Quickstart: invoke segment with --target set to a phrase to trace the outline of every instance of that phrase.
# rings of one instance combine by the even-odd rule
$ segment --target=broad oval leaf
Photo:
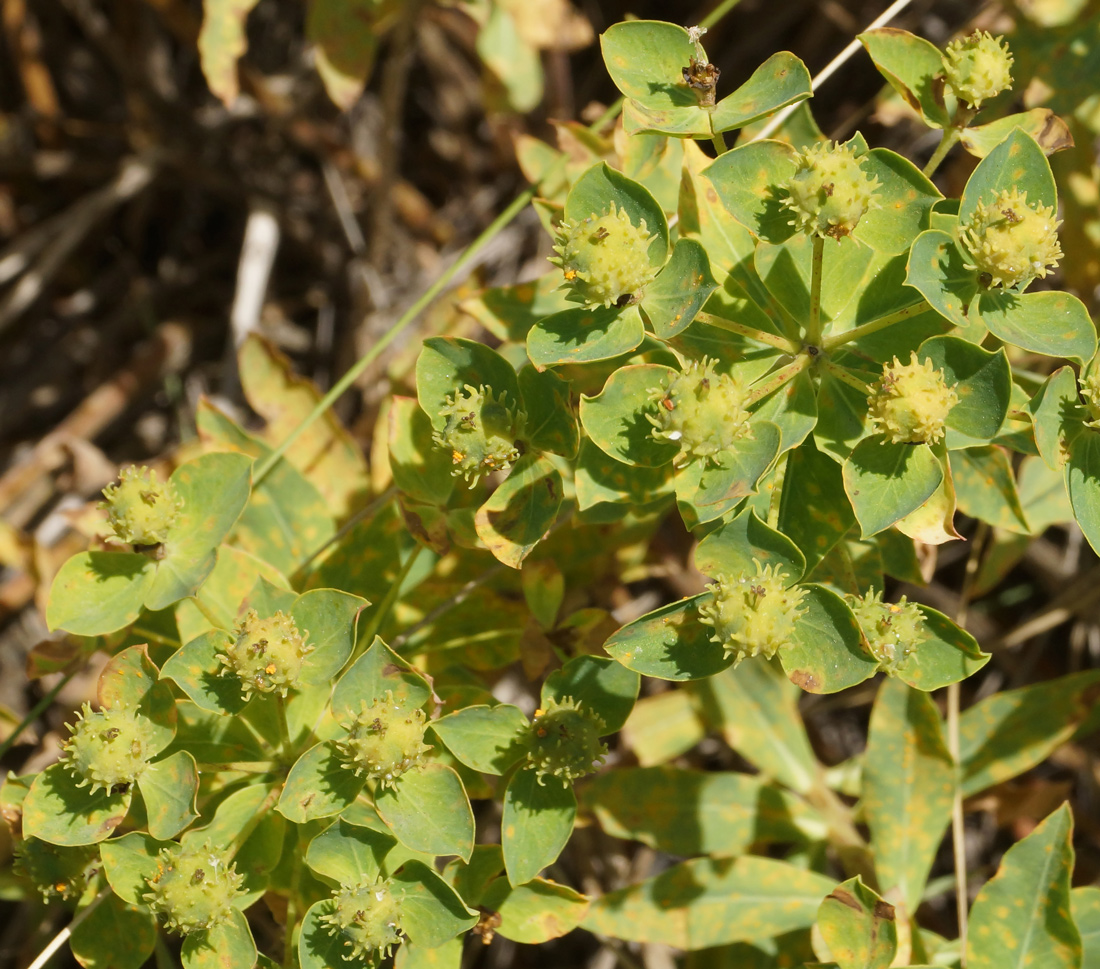
[[[457,855],[467,861],[473,849],[474,824],[471,806],[458,774],[450,767],[437,763],[429,763],[420,768],[407,772],[397,779],[393,787],[378,790],[375,795],[375,805],[380,815],[398,840],[408,848],[434,855]]]
[[[512,885],[520,885],[530,881],[557,859],[572,833],[577,804],[571,785],[565,785],[555,777],[540,778],[533,769],[523,769],[514,774],[505,791],[501,827],[501,840],[508,879]]]
[[[944,477],[944,470],[928,445],[891,444],[880,434],[860,441],[843,465],[844,485],[864,537],[869,537],[887,528],[921,506],[935,491]]]
[[[625,625],[605,642],[604,649],[608,654],[628,668],[645,675],[668,680],[691,680],[709,677],[729,667],[733,661],[733,656],[725,656],[720,645],[711,641],[713,628],[699,621],[698,605],[709,600],[711,594],[705,593],[664,606]]]
[[[591,363],[615,358],[636,349],[645,339],[644,326],[637,306],[623,308],[579,308],[562,311],[542,319],[529,330],[526,343],[528,357],[538,370],[554,366]]]
[[[863,649],[858,622],[842,598],[823,586],[808,583],[802,587],[807,593],[801,604],[807,611],[796,620],[792,641],[780,649],[779,658],[788,676],[796,685],[810,693],[833,693],[864,681],[878,671],[878,662]]]

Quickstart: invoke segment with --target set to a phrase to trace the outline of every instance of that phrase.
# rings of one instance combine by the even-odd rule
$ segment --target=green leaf
[[[371,645],[340,678],[333,693],[331,704],[333,716],[338,719],[358,714],[361,700],[370,703],[390,692],[397,703],[406,707],[421,707],[432,697],[432,690],[425,679],[405,660],[397,655],[380,638],[376,637]]]
[[[786,106],[800,102],[812,96],[809,73],[802,61],[789,52],[783,51],[772,55],[735,91],[718,102],[712,115],[711,126],[715,133],[742,128],[766,117]]]
[[[194,757],[186,751],[181,750],[170,756],[147,766],[138,779],[137,783],[145,804],[150,835],[159,840],[170,840],[185,829],[199,816],[196,804],[198,785],[198,770]]]
[[[163,557],[158,561],[156,577],[146,595],[145,606],[153,610],[163,609],[195,592],[215,566],[213,551],[229,533],[245,508],[251,492],[251,459],[244,453],[221,452],[205,454],[178,467],[169,479],[183,505],[178,519],[173,525],[163,546]]]
[[[217,657],[233,639],[232,635],[222,630],[212,630],[192,640],[171,656],[164,666],[162,676],[175,682],[192,701],[205,710],[226,715],[235,715],[245,707],[247,702],[242,693],[239,677],[226,673]]]
[[[752,856],[719,859],[701,858],[675,865],[658,876],[595,899],[581,927],[627,941],[669,945],[692,951],[739,941],[765,940],[782,933],[813,925],[822,896],[833,889],[835,882],[814,872],[779,861]]]
[[[431,727],[454,756],[462,763],[482,773],[501,775],[525,754],[521,741],[529,726],[528,718],[515,706],[509,704],[487,705],[479,704],[466,707],[432,722]]]
[[[946,128],[954,111],[954,97],[948,106],[941,76],[943,68],[941,51],[931,43],[906,31],[894,28],[881,28],[862,33],[858,37],[872,59],[876,67],[899,95],[933,127]]]
[[[22,822],[24,837],[34,837],[53,844],[68,846],[93,844],[108,838],[122,822],[128,812],[132,796],[131,789],[108,792],[102,789],[90,794],[90,786],[78,787],[74,774],[61,764],[54,764],[38,774],[24,800]]]
[[[763,242],[756,249],[755,266],[765,285],[776,301],[786,309],[791,317],[803,320],[809,318],[813,243],[812,237],[800,232],[776,246]],[[862,287],[862,283],[875,258],[874,250],[848,236],[827,246],[823,259],[820,302],[822,321],[827,323],[849,314],[850,305]]]
[[[312,904],[306,912],[299,931],[297,952],[300,969],[331,969],[344,963],[346,952],[346,942],[341,932],[332,933],[330,923],[322,920],[322,916],[330,914],[335,910],[335,904],[330,896]]]
[[[314,0],[309,5],[306,21],[306,40],[312,44],[316,67],[329,97],[340,110],[348,111],[361,96],[364,85],[372,70],[378,45],[379,26],[375,15],[380,6],[372,0]]]
[[[600,393],[592,397],[580,395],[580,420],[591,441],[612,458],[625,464],[649,468],[667,465],[679,452],[679,444],[654,437],[654,426],[646,414],[654,409],[649,397],[677,374],[672,368],[653,364],[620,366],[611,374]]]
[[[618,210],[627,212],[632,223],[637,226],[644,224],[647,231],[655,235],[648,249],[649,263],[655,268],[664,265],[669,252],[669,239],[667,222],[661,207],[646,188],[601,161],[587,170],[575,181],[566,200],[564,213],[565,221],[578,223],[592,216],[607,213],[613,201]]]
[[[701,244],[692,239],[681,238],[676,242],[669,260],[657,277],[647,286],[640,306],[654,333],[659,339],[668,340],[688,327],[717,285],[712,275],[706,251]]]
[[[818,910],[817,926],[832,958],[841,969],[887,969],[892,963],[897,950],[897,931],[895,909],[864,884],[858,875],[837,886],[825,899]]]
[[[969,259],[950,233],[937,229],[930,229],[920,234],[912,245],[906,272],[906,284],[916,289],[940,315],[965,331],[969,329],[981,330],[981,320],[971,320],[968,315],[978,293],[978,271],[968,267]]]
[[[1021,505],[1011,465],[1005,451],[999,447],[988,446],[952,451],[949,456],[959,509],[964,513],[999,528],[1023,534],[1030,534],[1030,528]]]
[[[956,769],[943,737],[939,711],[928,695],[889,678],[881,686],[872,711],[867,748],[863,758],[862,787],[862,811],[870,829],[877,877],[884,894],[902,901],[908,914],[916,913],[937,850],[950,820]]]
[[[675,480],[678,508],[688,527],[714,520],[726,514],[744,498],[756,492],[758,484],[777,457],[781,441],[779,428],[773,423],[762,421],[752,421],[753,437],[739,440],[733,450],[722,453],[714,464],[704,460],[695,460],[677,473]]]
[[[691,750],[705,735],[706,731],[695,706],[691,693],[685,690],[670,689],[663,692],[640,698],[622,729],[622,739],[643,767],[663,764]]]
[[[296,760],[288,775],[276,808],[284,817],[297,824],[338,814],[356,800],[367,779],[347,767],[346,762],[332,740],[314,745]]]
[[[797,152],[790,146],[781,142],[764,140],[751,143],[724,153],[703,173],[711,182],[723,205],[738,222],[762,240],[772,244],[780,244],[794,234],[790,209],[782,203],[785,193],[781,188],[797,169]]]
[[[518,570],[526,558],[555,522],[562,503],[563,483],[557,468],[549,458],[536,454],[527,454],[519,460],[505,481],[501,483],[475,514],[474,523],[478,535],[492,554],[501,562]]]
[[[1081,938],[1070,914],[1070,881],[1074,858],[1072,839],[1073,820],[1068,804],[1064,804],[1043,821],[1032,833],[1008,849],[996,874],[981,889],[970,912],[966,964],[973,969],[1020,969],[1033,965],[1051,969],[1077,969],[1080,964],[1082,948]]]
[[[960,142],[969,153],[983,159],[1015,129],[1020,129],[1036,141],[1047,155],[1073,146],[1073,137],[1067,123],[1048,108],[1034,108],[1024,112],[1008,115],[990,123],[962,128]]]
[[[417,395],[420,405],[429,418],[434,428],[443,430],[446,419],[443,412],[448,398],[466,385],[491,388],[496,395],[506,393],[510,402],[517,403],[520,399],[518,378],[512,365],[496,351],[478,342],[461,338],[434,337],[424,340],[416,366]]]
[[[547,451],[572,459],[576,457],[579,445],[579,433],[571,402],[570,383],[551,371],[540,372],[532,366],[525,366],[518,374],[524,409],[527,415],[526,434],[530,447],[536,450]]]
[[[1085,429],[1070,442],[1069,456],[1064,469],[1065,484],[1077,523],[1094,550],[1100,549],[1100,434],[1094,429]]]
[[[593,813],[606,833],[614,837],[639,841],[655,849],[675,855],[738,855],[746,852],[756,842],[800,842],[805,837],[797,824],[815,825],[814,815],[800,800],[754,776],[732,772],[701,772],[670,767],[622,768],[601,773],[586,784],[581,795],[582,806]]]
[[[805,559],[804,575],[810,572],[851,528],[855,521],[855,515],[844,491],[841,465],[816,448],[810,438],[788,455],[779,510],[778,524],[781,532],[790,537]],[[695,561],[702,572],[708,571],[698,564],[700,560],[698,550]]]
[[[698,605],[710,598],[709,592],[666,605],[623,626],[605,642],[604,649],[608,654],[628,668],[645,675],[668,680],[693,680],[711,676],[729,667],[733,660],[732,656],[725,656],[720,645],[710,641],[714,629],[699,621]]]
[[[1097,346],[1096,331],[1086,308],[1078,298],[1067,293],[1056,291],[1025,293],[1003,290],[986,292],[978,299],[981,322],[997,337],[1005,342],[1023,349],[1050,356],[1074,360],[1083,365],[1095,354]]]
[[[232,629],[236,622],[239,608],[262,576],[281,588],[289,588],[287,581],[278,570],[247,552],[232,546],[219,546],[215,568],[195,597],[199,606],[194,626],[180,616],[191,603],[186,601],[177,606],[177,616],[182,640],[188,641],[215,626],[222,629]]]
[[[67,560],[55,576],[46,610],[47,625],[51,630],[62,629],[76,635],[94,636],[113,632],[130,624],[140,615],[145,597],[155,579],[155,562],[140,553],[91,551],[77,554]]]
[[[960,224],[966,224],[980,200],[989,205],[996,192],[1012,189],[1027,193],[1028,204],[1057,207],[1057,189],[1050,166],[1042,149],[1031,136],[1017,127],[979,163],[968,180],[961,197],[958,216]]]
[[[932,495],[943,480],[943,468],[928,445],[891,444],[880,434],[859,442],[843,466],[844,489],[850,499],[864,538],[883,530],[917,509]]]
[[[73,930],[69,941],[73,955],[85,969],[139,969],[153,952],[157,936],[157,919],[147,907],[139,907],[111,894],[106,898],[82,921]],[[78,907],[77,916],[83,910]]]
[[[304,658],[299,679],[300,689],[306,686],[329,684],[351,656],[355,641],[355,627],[358,613],[370,603],[360,597],[332,589],[311,589],[296,599],[291,607],[291,615],[300,633],[315,648]]]
[[[516,942],[528,944],[539,944],[568,934],[579,924],[589,909],[589,900],[583,895],[567,886],[539,878],[514,888],[506,878],[497,878],[489,885],[480,902],[483,907],[498,914],[501,920],[496,930],[499,935]]]
[[[513,886],[529,882],[543,869],[555,862],[572,833],[577,804],[571,785],[564,785],[555,777],[539,778],[534,770],[524,769],[514,774],[505,790],[501,828],[501,841],[508,880]]]
[[[528,357],[538,370],[565,364],[586,364],[612,359],[636,349],[646,337],[641,315],[635,305],[624,309],[612,308],[575,308],[556,313],[542,319],[529,330],[526,343]]]
[[[763,399],[753,410],[754,419],[772,422],[779,428],[781,436],[780,452],[785,452],[802,444],[809,436],[816,426],[819,418],[818,411],[817,388],[813,378],[807,370],[802,370],[783,386]]]
[[[453,889],[433,870],[422,862],[408,861],[395,875],[392,882],[402,890],[402,929],[413,943],[428,948],[436,948],[473,926],[478,921],[477,914],[468,909]]]
[[[247,51],[247,39],[245,31],[245,20],[258,0],[213,0],[205,5],[201,28],[197,41],[201,67],[210,90],[227,106],[234,102],[239,92],[239,85],[237,77],[237,60]]]
[[[644,468],[625,464],[610,457],[586,436],[582,442],[575,470],[574,482],[578,509],[582,512],[604,503],[618,504],[637,508],[663,501],[674,494],[674,475],[671,463],[655,468]]]
[[[446,504],[454,490],[453,462],[447,450],[436,445],[432,438],[432,421],[415,399],[395,395],[391,400],[388,421],[389,464],[396,486],[406,495],[430,504]]]
[[[1050,680],[1016,690],[1004,691],[983,699],[962,713],[960,720],[960,756],[963,796],[970,796],[1018,775],[1043,761],[1058,747],[1079,731],[1083,735],[1100,726],[1100,720],[1095,711],[1095,702],[1100,693],[1100,671],[1090,670]]]
[[[785,535],[771,528],[759,519],[752,508],[746,507],[735,517],[722,523],[705,537],[696,547],[694,553],[695,568],[706,575],[713,577],[723,573],[733,578],[742,573],[753,574],[756,562],[763,566],[773,565],[785,572],[789,583],[798,581],[805,573],[805,560],[798,546]]]
[[[310,841],[305,856],[306,863],[313,871],[342,885],[353,885],[370,883],[379,877],[387,854],[396,844],[396,840],[391,836],[340,818]]]
[[[728,744],[769,777],[804,795],[814,786],[819,768],[798,710],[799,690],[791,684],[779,670],[777,662],[755,657],[744,660],[736,669],[729,669],[694,686],[700,701],[702,714],[711,727],[721,731]]]
[[[511,8],[495,6],[489,8],[487,17],[477,35],[476,49],[481,60],[497,79],[506,93],[509,106],[518,112],[525,113],[537,107],[543,96],[544,78],[539,51],[526,41],[518,28],[515,12]]]
[[[808,593],[801,603],[807,610],[795,623],[792,641],[780,649],[779,658],[788,676],[796,685],[810,693],[833,693],[864,681],[878,671],[878,662],[863,648],[859,627],[852,612],[842,598],[823,586],[810,583],[801,587]]]
[[[457,855],[465,860],[469,859],[473,847],[474,823],[469,800],[457,773],[445,764],[428,763],[420,769],[407,772],[397,779],[394,786],[376,792],[375,805],[380,815],[399,841],[408,848],[436,855]]]
[[[119,838],[104,842],[100,846],[100,850],[105,877],[116,895],[129,904],[146,905],[143,895],[149,891],[148,882],[156,876],[160,851],[167,846],[167,842],[160,842],[145,833],[131,832]]]
[[[613,82],[623,95],[636,104],[630,106],[644,109],[634,131],[662,131],[679,135],[711,137],[709,112],[702,109],[694,92],[684,83],[682,71],[698,53],[684,28],[670,23],[643,20],[613,24],[601,37],[601,47],[605,64]]]
[[[1073,920],[1080,934],[1083,951],[1083,956],[1080,969],[1098,969],[1100,965],[1100,889],[1090,886],[1071,889],[1071,908]]]
[[[990,654],[982,652],[975,639],[946,616],[922,603],[919,608],[924,618],[924,628],[929,637],[918,645],[909,662],[896,674],[900,680],[923,692],[930,692],[966,678],[984,666],[989,660]]]
[[[1025,458],[1020,468],[1018,487],[1021,502],[1034,535],[1040,535],[1052,524],[1071,522],[1074,517],[1065,488],[1062,474],[1049,468],[1039,457],[1030,456]]]
[[[1062,471],[1068,454],[1068,444],[1071,437],[1079,429],[1083,411],[1078,394],[1077,379],[1071,367],[1063,366],[1054,372],[1040,387],[1028,405],[1032,418],[1034,438],[1042,459],[1052,471]]]
[[[546,706],[551,699],[560,701],[570,697],[598,716],[603,723],[602,735],[617,732],[626,721],[636,701],[640,686],[640,678],[638,674],[605,657],[582,655],[572,658],[547,678],[541,690],[541,705]]]
[[[929,361],[942,372],[947,385],[954,388],[959,400],[946,417],[946,446],[951,449],[988,442],[998,435],[1005,421],[1011,401],[1012,385],[1011,365],[1003,348],[993,353],[960,338],[951,336],[935,336],[923,342],[918,353],[919,361]]]
[[[885,148],[875,148],[860,157],[861,168],[868,174],[877,177],[881,183],[877,193],[877,205],[871,208],[860,220],[856,234],[861,242],[880,252],[891,254],[906,253],[917,234],[928,228],[933,205],[943,197],[928,178],[907,159]]]
[[[180,957],[183,969],[224,969],[227,965],[237,969],[252,969],[257,960],[257,950],[247,920],[241,911],[233,909],[228,920],[209,929],[191,933],[185,937],[181,949]]]

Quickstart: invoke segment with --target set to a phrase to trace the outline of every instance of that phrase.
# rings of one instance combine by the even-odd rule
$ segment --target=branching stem
[[[940,142],[923,171],[924,176],[931,178],[945,157],[959,140],[961,135],[961,129],[953,126],[945,130]]]
[[[821,306],[821,289],[823,256],[825,241],[824,237],[814,234],[813,241],[811,272],[810,315],[806,335],[806,342],[813,346],[820,346],[822,337]]]
[[[838,365],[827,359],[824,359],[821,365],[823,370],[835,378],[859,391],[864,394],[869,396],[872,391],[871,387],[845,368]]]
[[[772,346],[786,353],[793,355],[798,352],[799,346],[793,341],[785,337],[742,324],[708,313],[700,312],[696,317],[697,321],[737,334],[758,342]]]
[[[860,325],[842,333],[834,334],[824,338],[823,349],[829,351],[886,328],[894,324],[911,318],[930,309],[929,305],[925,300],[921,301],[911,306],[873,321]]]
[[[764,382],[753,387],[746,397],[746,406],[750,406],[754,403],[765,398],[786,384],[810,365],[812,358],[807,354],[800,354],[793,362],[772,373]]]

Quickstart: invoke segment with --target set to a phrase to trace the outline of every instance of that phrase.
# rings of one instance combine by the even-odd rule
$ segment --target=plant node
[[[254,693],[277,693],[285,697],[290,688],[296,686],[303,660],[316,647],[306,642],[307,633],[300,633],[292,617],[280,611],[269,617],[260,619],[255,609],[249,611],[236,627],[234,640],[227,645],[224,652],[217,655],[225,670],[238,676],[246,700]]]
[[[527,414],[508,404],[508,394],[504,390],[496,398],[489,387],[468,385],[447,398],[441,413],[446,422],[443,430],[432,433],[434,443],[451,451],[454,467],[451,473],[465,478],[472,488],[482,475],[494,471],[508,472],[521,455],[521,442]]]
[[[761,655],[770,658],[792,638],[797,620],[807,611],[801,604],[807,592],[796,585],[788,586],[788,575],[778,566],[763,566],[754,558],[755,574],[742,573],[735,577],[720,573],[707,588],[713,598],[698,607],[700,621],[714,628],[710,640],[721,645],[726,656],[734,656],[735,666],[747,657]]]
[[[627,306],[640,301],[646,286],[656,275],[656,269],[650,264],[649,247],[656,236],[649,234],[644,219],[637,225],[633,224],[628,213],[611,201],[608,213],[601,215],[593,214],[579,222],[572,223],[564,221],[559,225],[554,250],[560,255],[549,260],[561,267],[570,292],[568,299],[593,307]]]
[[[409,710],[394,700],[392,691],[386,691],[385,695],[368,705],[365,700],[360,701],[360,712],[352,718],[341,723],[348,735],[335,743],[345,759],[344,766],[379,782],[382,787],[393,787],[400,776],[419,764],[423,755],[432,748],[422,742],[427,724],[424,712],[419,707]]]
[[[1028,283],[1035,278],[1045,278],[1063,256],[1056,231],[1061,223],[1055,219],[1053,207],[1040,204],[1032,205],[1027,202],[1027,194],[1014,188],[997,191],[989,205],[980,200],[966,223],[960,225],[959,236],[974,262],[967,267],[989,275],[993,286],[1012,287]]]
[[[877,206],[877,192],[881,185],[877,177],[865,173],[852,145],[843,145],[833,142],[812,144],[799,154],[797,170],[783,186],[787,194],[784,203],[796,216],[790,224],[811,235],[838,239],[852,234],[862,217],[873,207]]]
[[[674,461],[680,468],[698,457],[715,462],[721,455],[734,449],[738,440],[753,436],[745,403],[747,395],[740,378],[715,372],[716,361],[705,358],[701,361],[690,361],[682,372],[668,377],[660,388],[650,389],[650,400],[657,404],[655,413],[646,413],[647,419],[654,425],[653,436],[679,445],[680,452]]]
[[[942,371],[935,368],[929,359],[921,363],[913,350],[910,363],[903,366],[896,356],[893,363],[884,367],[882,376],[873,387],[868,403],[869,415],[873,425],[891,443],[938,443],[945,436],[945,421],[950,411],[958,402],[959,398],[953,387],[948,387]]]
[[[228,921],[232,913],[234,899],[244,894],[243,879],[225,853],[215,850],[208,843],[192,845],[173,844],[159,852],[156,875],[147,881],[151,891],[143,896],[153,910],[163,917],[166,927],[180,935],[208,929]]]
[[[330,936],[339,937],[344,950],[341,957],[346,961],[367,961],[384,958],[401,942],[401,897],[394,893],[386,881],[379,879],[371,883],[342,886],[331,898],[332,909],[320,916],[320,921],[327,924]]]
[[[565,787],[575,779],[595,771],[608,749],[599,739],[605,725],[598,716],[570,697],[558,699],[550,698],[545,707],[536,711],[529,729],[527,745],[527,759],[530,767],[536,771],[538,783],[542,785],[546,776],[557,777]]]
[[[119,483],[108,486],[103,492],[105,499],[100,505],[107,513],[109,526],[121,541],[137,546],[156,545],[166,541],[169,531],[178,519],[183,504],[171,481],[161,482],[153,471],[147,467],[131,466],[121,471]]]
[[[884,603],[881,592],[858,597],[849,594],[846,598],[861,628],[867,648],[886,673],[895,674],[905,668],[917,646],[928,637],[922,613],[916,604],[908,602],[904,596],[896,603]]]
[[[72,734],[65,746],[63,763],[79,780],[77,787],[91,786],[92,794],[101,788],[109,793],[113,788],[131,784],[140,776],[153,752],[149,750],[145,738],[147,730],[133,711],[120,706],[108,707],[95,711],[85,702],[76,723],[69,726]]]
[[[942,59],[946,81],[959,99],[974,109],[979,109],[983,101],[992,98],[1012,85],[1011,69],[1014,59],[1002,37],[994,37],[988,32],[976,30],[969,36],[957,39],[948,44]]]

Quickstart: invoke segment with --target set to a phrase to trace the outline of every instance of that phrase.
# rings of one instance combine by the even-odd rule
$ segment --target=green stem
[[[824,338],[823,349],[829,351],[886,328],[894,324],[911,318],[931,308],[925,300],[921,301],[911,306],[873,321],[860,325],[842,333],[834,334]]]
[[[810,314],[806,337],[806,343],[812,346],[820,346],[822,334],[821,313],[821,288],[823,255],[825,240],[823,236],[813,235],[813,242],[811,273]]]
[[[286,700],[280,693],[274,693],[277,709],[277,717],[280,739],[280,744],[278,752],[281,757],[286,757],[290,755],[292,742],[290,737],[286,714]]]
[[[264,800],[233,839],[228,847],[227,855],[228,861],[232,861],[238,852],[278,800],[283,788],[283,784],[276,784],[268,793]]]
[[[738,334],[752,340],[772,346],[786,353],[793,354],[797,353],[800,348],[795,342],[787,338],[719,317],[709,313],[701,312],[696,316],[697,321],[731,332]]]
[[[241,762],[215,763],[198,763],[197,767],[200,773],[233,772],[264,774],[274,772],[279,766],[273,761],[245,761]]]
[[[945,130],[940,142],[923,171],[924,176],[931,178],[945,157],[958,141],[961,136],[961,129],[957,127],[950,127]]]
[[[722,132],[717,132],[712,134],[712,143],[716,150],[717,155],[721,155],[728,151],[729,149]]]
[[[79,671],[79,668],[75,668],[63,676],[38,702],[27,714],[18,725],[0,745],[0,757],[3,757],[14,744],[26,728],[35,722],[42,713],[48,708],[59,693]]]
[[[364,648],[368,648],[381,627],[383,621],[398,598],[403,584],[416,561],[425,550],[423,546],[419,546],[409,554],[399,570],[397,575],[391,584],[385,596],[374,611],[370,621],[359,639],[359,644],[365,644]],[[357,648],[357,653],[362,651]]]
[[[755,386],[745,398],[745,405],[750,406],[754,403],[765,398],[783,386],[808,367],[811,362],[811,357],[807,354],[800,354],[796,360],[771,374],[765,382]]]
[[[827,359],[824,359],[821,364],[823,370],[827,372],[832,376],[868,396],[872,393],[872,388],[845,368],[838,365]]]
[[[709,14],[699,22],[699,26],[703,28],[708,28],[719,21],[731,10],[741,2],[741,0],[724,0]]]

